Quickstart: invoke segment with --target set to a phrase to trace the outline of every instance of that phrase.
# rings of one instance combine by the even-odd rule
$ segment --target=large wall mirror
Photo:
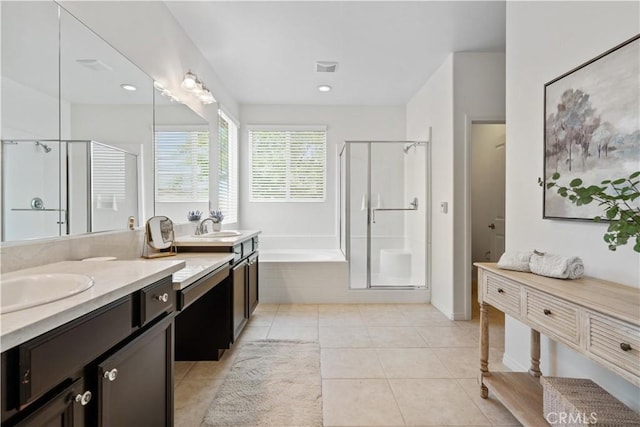
[[[53,2],[1,2],[2,56],[2,111],[1,124],[2,154],[1,161],[2,183],[2,241],[12,241],[127,228],[129,216],[134,216],[137,226],[153,213],[153,145],[154,91],[152,79],[75,18]]]

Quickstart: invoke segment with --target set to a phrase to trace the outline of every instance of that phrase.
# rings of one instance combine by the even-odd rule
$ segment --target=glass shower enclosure
[[[138,216],[138,175],[139,163],[138,156],[116,147],[89,140],[49,140],[18,139],[12,140],[3,140],[0,166],[2,186],[2,241],[11,241],[126,228],[129,216]]]
[[[430,148],[427,141],[346,141],[340,152],[339,194],[340,214],[340,247],[349,263],[350,289],[404,289],[429,288],[428,248],[430,199],[428,190]]]

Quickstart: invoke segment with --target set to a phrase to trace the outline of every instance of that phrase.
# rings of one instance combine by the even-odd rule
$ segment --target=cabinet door
[[[85,412],[84,408],[90,401],[92,396],[90,392],[84,389],[84,380],[80,378],[56,395],[25,419],[15,425],[21,427],[80,427],[85,425]]]
[[[246,275],[247,261],[244,260],[232,269],[233,285],[233,301],[232,305],[233,331],[233,339],[236,340],[243,328],[246,322]]]
[[[258,304],[259,299],[258,292],[259,275],[258,270],[258,256],[256,255],[249,258],[248,266],[247,270],[248,278],[248,317],[250,317],[253,312]]]
[[[98,365],[98,408],[99,426],[104,427],[135,426],[171,426],[173,422],[173,317],[168,316],[132,340]]]

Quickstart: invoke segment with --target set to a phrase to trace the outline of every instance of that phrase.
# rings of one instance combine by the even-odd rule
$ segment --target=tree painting
[[[568,182],[575,178],[596,184],[608,179],[640,170],[640,35],[545,85],[545,181],[557,172]],[[554,218],[590,219],[600,213],[598,206],[577,207],[551,191],[545,191],[544,216]]]

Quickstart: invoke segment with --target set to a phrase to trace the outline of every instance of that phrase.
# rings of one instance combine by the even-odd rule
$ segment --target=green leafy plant
[[[578,206],[584,205],[596,202],[603,207],[604,215],[593,217],[594,221],[599,222],[605,219],[610,221],[607,231],[603,237],[610,250],[615,251],[618,246],[626,245],[630,239],[635,239],[634,251],[640,252],[640,206],[635,202],[640,196],[640,170],[633,173],[628,177],[611,180],[604,180],[598,185],[583,185],[583,180],[579,178],[572,179],[567,186],[557,184],[561,174],[555,172],[546,183],[546,190],[556,189],[558,195],[569,200]],[[541,179],[539,185],[543,185]]]

